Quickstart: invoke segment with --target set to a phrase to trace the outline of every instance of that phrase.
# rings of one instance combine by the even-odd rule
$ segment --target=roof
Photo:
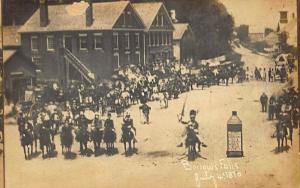
[[[173,23],[175,30],[173,34],[173,39],[176,40],[180,40],[183,36],[186,30],[187,32],[189,25],[188,23],[175,23],[174,25]]]
[[[3,63],[5,64],[17,51],[18,50],[3,50]]]
[[[158,13],[158,12],[162,6],[164,7],[162,2],[146,2],[144,3],[133,3],[132,5],[137,12],[139,16],[140,16],[146,27],[146,30],[149,30],[155,18]]]
[[[49,20],[49,24],[45,27],[40,27],[40,10],[38,9],[19,31],[20,33],[29,32],[40,32],[63,31],[91,30],[111,30],[120,16],[129,3],[129,1],[119,1],[115,2],[109,2],[93,3],[93,24],[90,26],[86,26],[86,19],[85,12],[86,6],[79,6],[79,4],[84,2],[77,3],[70,5],[49,5],[48,8]],[[76,14],[71,12],[76,9]],[[69,6],[77,6],[75,8]],[[84,10],[77,10],[82,9]]]
[[[20,27],[21,26],[4,26],[3,29],[3,44],[4,48],[6,46],[20,46],[21,43],[20,38],[20,34],[19,36],[18,31]]]

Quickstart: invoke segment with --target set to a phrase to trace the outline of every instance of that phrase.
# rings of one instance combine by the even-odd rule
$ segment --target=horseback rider
[[[195,134],[196,140],[197,138],[198,148],[198,152],[200,152],[201,140],[200,138],[198,128],[199,130],[199,125],[195,118],[196,118],[196,116],[197,112],[195,110],[191,110],[190,113],[190,120],[187,122],[182,120],[182,118],[179,119],[179,120],[181,123],[186,125],[186,131],[184,136],[183,137],[182,142],[177,146],[179,147],[183,147],[183,143],[186,143],[187,135],[188,130],[193,130]],[[186,153],[188,153],[187,150]]]
[[[145,120],[145,122],[143,122],[149,124],[149,115],[151,108],[148,104],[147,106],[147,103],[143,103],[139,108],[142,112],[144,116]]]
[[[108,113],[107,118],[105,121],[104,126],[104,132],[111,131],[115,132],[114,123],[112,119],[111,118],[111,113]]]
[[[129,131],[133,134],[131,135],[134,135],[134,139],[133,137],[134,142],[138,142],[137,141],[135,137],[136,135],[136,129],[133,124],[133,120],[130,116],[130,112],[126,112],[126,114],[123,120],[122,129],[122,133],[121,142],[123,142],[123,136],[125,131]]]
[[[98,130],[101,130],[99,131],[103,132],[104,128],[103,129],[102,121],[99,117],[99,114],[95,114],[95,117],[93,121],[93,127]]]

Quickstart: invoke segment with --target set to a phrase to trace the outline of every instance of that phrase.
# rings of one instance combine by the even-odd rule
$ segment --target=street
[[[276,153],[277,140],[271,137],[275,130],[275,121],[267,121],[267,113],[262,113],[259,98],[263,91],[269,96],[281,90],[284,84],[252,81],[239,84],[234,83],[227,86],[214,86],[203,90],[197,89],[190,92],[181,94],[178,99],[169,101],[169,109],[160,109],[159,102],[151,102],[150,125],[141,124],[142,119],[136,104],[130,108],[137,131],[137,145],[138,153],[130,157],[125,157],[122,143],[114,144],[118,149],[118,154],[111,156],[106,155],[83,157],[79,155],[79,145],[76,141],[71,150],[77,154],[73,159],[65,159],[61,152],[59,135],[55,140],[58,154],[55,158],[42,159],[40,151],[30,160],[25,160],[18,136],[17,124],[13,118],[6,119],[5,128],[5,156],[6,188],[75,187],[157,187],[194,187],[217,188],[244,187],[297,188],[300,184],[300,163],[298,153],[299,144],[298,128],[294,132],[293,146],[288,140],[289,150],[281,153]],[[193,109],[200,110],[196,118],[200,125],[199,132],[204,142],[209,147],[201,149],[201,157],[189,162],[183,154],[184,148],[176,146],[180,143],[183,126],[178,122],[177,116],[181,111],[186,96],[187,98],[184,120],[188,120],[189,110]],[[235,109],[243,123],[243,138],[244,158],[226,158],[226,123]],[[262,60],[262,65],[272,66],[270,59],[252,53],[248,50],[238,49],[244,51],[243,58],[247,66],[253,66],[251,61],[258,62],[257,59]],[[113,117],[117,134],[117,142],[121,135],[121,124],[122,118]],[[93,149],[91,143],[89,147]]]
[[[59,146],[59,136],[56,137],[56,145],[58,149],[58,157],[44,160],[39,156],[28,161],[24,159],[23,152],[18,139],[17,127],[15,123],[6,125],[5,131],[6,137],[6,186],[10,188],[17,187],[59,187],[63,181],[65,187],[94,187],[98,186],[109,187],[123,187],[133,184],[137,187],[154,185],[158,187],[195,187],[197,183],[194,176],[195,172],[204,173],[200,170],[186,170],[183,165],[185,158],[181,155],[185,150],[176,146],[180,141],[182,128],[177,120],[177,115],[181,110],[185,93],[180,99],[171,101],[168,109],[159,109],[158,102],[151,103],[152,110],[150,119],[151,125],[144,125],[140,123],[139,114],[137,106],[133,106],[131,110],[137,130],[138,147],[138,154],[128,158],[123,155],[123,144],[117,143],[119,154],[109,157],[104,155],[97,157],[84,157],[78,156],[73,160],[65,160],[61,154],[61,150]],[[194,166],[212,164],[226,158],[226,123],[231,114],[231,110],[237,110],[238,115],[243,122],[244,148],[245,158],[232,159],[228,161],[239,164],[237,171],[241,172],[241,177],[217,181],[218,187],[230,187],[240,185],[251,187],[260,187],[268,181],[268,187],[296,187],[299,183],[300,168],[299,166],[297,129],[294,133],[294,144],[288,152],[274,154],[277,143],[276,139],[270,138],[274,131],[274,122],[267,121],[267,114],[260,112],[259,96],[264,91],[269,95],[276,91],[281,84],[269,84],[261,82],[251,82],[249,83],[231,85],[227,87],[221,86],[203,90],[194,90],[188,94],[186,114],[187,119],[189,109],[200,109],[197,118],[200,124],[200,133],[208,147],[202,149],[201,157],[190,163]],[[118,137],[120,139],[121,119],[114,118],[115,126],[118,131]],[[213,181],[202,181],[203,187],[214,187]],[[78,142],[71,149],[78,154]]]

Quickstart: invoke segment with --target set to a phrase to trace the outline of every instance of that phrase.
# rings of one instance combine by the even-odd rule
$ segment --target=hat
[[[125,116],[130,116],[130,112],[128,110],[125,114]]]
[[[107,115],[110,116],[111,116],[111,115],[110,111]]]
[[[195,117],[197,112],[195,110],[191,110],[190,112],[190,116]]]

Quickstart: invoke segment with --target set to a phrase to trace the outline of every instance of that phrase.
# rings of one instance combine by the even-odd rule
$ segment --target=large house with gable
[[[88,82],[92,82],[98,78],[107,78],[112,75],[113,71],[121,66],[131,63],[134,64],[145,64],[145,48],[144,35],[145,25],[129,1],[106,2],[98,3],[92,3],[92,0],[83,1],[70,5],[54,5],[48,6],[46,0],[40,0],[40,7],[20,29],[19,32],[21,40],[20,52],[36,66],[37,79],[58,81],[63,84],[69,83],[70,80],[82,79]]]
[[[165,62],[169,59],[173,59],[173,35],[174,27],[172,21],[166,8],[163,3],[159,2],[147,2],[145,3],[133,3],[134,10],[135,9],[145,25],[145,58],[146,56],[145,62],[152,63],[160,61]]]

